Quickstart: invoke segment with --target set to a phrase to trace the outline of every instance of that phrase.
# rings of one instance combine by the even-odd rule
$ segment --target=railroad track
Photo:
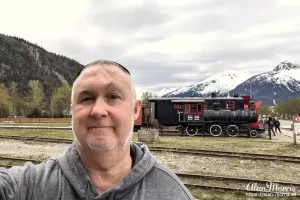
[[[267,197],[268,196],[279,197],[283,196],[294,197],[300,197],[300,194],[296,193],[288,192],[283,192],[267,191],[263,191],[249,190],[241,188],[237,188],[220,186],[215,186],[200,184],[196,184],[184,183],[185,186],[194,188],[205,189],[211,189],[220,190],[231,191],[235,192],[240,191],[245,192],[245,197],[246,195],[246,193],[251,193],[254,197],[253,193],[263,193],[263,196]],[[259,194],[258,196],[260,196]]]
[[[16,162],[24,164],[26,162],[32,162],[34,164],[38,164],[44,161],[40,160],[30,159],[20,158],[5,156],[1,156],[0,154],[0,161],[5,161],[9,163],[9,164],[6,164],[0,163],[0,167],[9,168],[14,166],[16,166],[11,164],[12,163],[16,163]]]
[[[198,150],[194,149],[172,148],[160,147],[156,146],[158,147],[149,147],[150,151],[155,152],[167,152],[180,153],[188,155],[202,155],[207,156],[228,157],[256,160],[261,160],[278,161],[296,163],[300,163],[300,157],[292,156],[275,155],[267,154],[250,153],[240,152],[235,152],[216,150]],[[73,142],[74,141],[70,139],[48,138],[35,137],[19,136],[16,135],[12,136],[4,135],[0,135],[0,138],[11,139],[22,140],[37,141],[44,142],[65,143],[69,144]]]
[[[197,181],[210,179],[211,180],[216,180],[226,182],[233,182],[237,184],[245,183],[244,187],[231,187],[215,185],[209,185],[193,183],[186,181],[183,180],[184,184],[187,186],[195,188],[208,189],[219,189],[227,191],[241,191],[254,193],[261,192],[259,191],[254,191],[250,189],[247,189],[247,184],[251,183],[264,184],[272,182],[273,184],[277,184],[279,188],[280,187],[294,187],[296,192],[299,187],[300,189],[300,183],[295,182],[273,181],[269,180],[253,179],[242,178],[223,176],[218,176],[199,174],[190,174],[177,172],[176,175],[181,179],[187,179],[191,180],[192,179]],[[0,156],[0,161],[4,160],[8,160],[18,162],[28,162],[28,161],[32,162],[36,164],[43,162],[42,160],[27,159],[21,158],[17,158],[2,156]],[[264,191],[264,193],[272,194],[275,195],[279,193],[275,191],[270,190],[272,191]],[[4,164],[0,164],[0,167],[11,168],[9,167],[15,166],[10,164],[6,165]],[[300,196],[300,194],[293,193],[292,195],[295,196]]]
[[[239,152],[235,152],[216,150],[204,150],[188,149],[176,148],[156,147],[149,147],[150,150],[154,152],[154,151],[159,152],[169,152],[186,154],[199,155],[225,157],[231,157],[247,159],[260,160],[279,161],[296,163],[300,163],[300,157],[292,156],[275,155],[267,154],[249,153]]]
[[[181,173],[179,172],[175,174],[181,178],[185,178],[202,179],[209,179],[230,181],[234,181],[248,183],[255,182],[259,183],[263,183],[272,182],[271,180],[251,179],[234,177],[222,176],[217,176],[201,174],[195,174]],[[272,181],[279,184],[287,186],[291,185],[295,186],[300,187],[300,181],[299,183],[295,182],[276,181]]]
[[[14,161],[27,162],[31,162],[37,164],[42,162],[42,160],[28,159],[22,158],[18,158],[6,156],[0,156],[0,160],[9,160]]]
[[[300,190],[300,183],[295,182],[275,181],[268,180],[254,179],[242,178],[223,176],[218,176],[199,174],[176,173],[176,174],[180,179],[189,178],[187,179],[202,180],[215,180],[224,182],[228,184],[228,182],[232,182],[236,184],[243,185],[239,187],[234,187],[222,186],[214,184],[215,185],[202,184],[190,183],[183,180],[184,184],[191,187],[203,189],[218,189],[228,191],[242,191],[246,193],[257,193],[262,192],[274,196],[278,195],[278,196],[282,195],[282,191],[280,194],[278,191],[274,191],[277,185],[277,188],[281,187],[287,187],[294,188],[296,192],[290,192],[284,193],[290,196],[295,196],[299,197],[300,195],[299,193],[295,193]],[[264,187],[266,187],[267,182],[269,184],[270,188],[273,188],[269,191],[259,191],[259,189],[255,188],[255,186]],[[254,186],[254,187],[251,187],[252,182]],[[247,188],[248,183],[249,184],[249,188]]]
[[[63,143],[67,143],[69,144],[73,142],[73,140],[69,139],[53,138],[48,138],[27,136],[11,135],[0,135],[0,138],[9,139],[23,140],[34,141],[46,142]]]

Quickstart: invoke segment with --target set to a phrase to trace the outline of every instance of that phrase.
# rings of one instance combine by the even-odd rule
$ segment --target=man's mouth
[[[89,126],[91,127],[87,127],[90,128],[113,128],[113,126]]]

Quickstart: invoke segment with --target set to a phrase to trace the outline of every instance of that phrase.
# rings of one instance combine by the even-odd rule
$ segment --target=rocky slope
[[[67,81],[71,85],[75,78],[77,73],[83,66],[74,60],[66,57],[49,52],[37,45],[20,38],[0,34],[0,83],[4,83],[6,86],[13,81],[18,83],[20,90],[25,92],[28,90],[27,85],[30,80],[38,80],[42,83],[46,96],[50,96],[52,92],[56,87],[60,86],[63,81]]]

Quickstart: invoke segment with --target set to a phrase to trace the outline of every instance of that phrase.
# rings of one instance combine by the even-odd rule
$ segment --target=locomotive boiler
[[[178,130],[187,134],[193,136],[199,133],[209,133],[214,136],[220,136],[221,134],[225,134],[229,136],[236,136],[240,133],[245,133],[252,137],[256,137],[259,131],[258,120],[258,108],[261,102],[255,102],[249,99],[248,96],[239,96],[238,94],[234,94],[234,96],[222,97],[217,97],[214,93],[209,97],[204,98],[196,97],[187,97],[179,98],[181,97],[155,98],[149,98],[148,106],[151,113],[149,119],[151,122],[155,121],[159,124],[165,126],[176,126]]]

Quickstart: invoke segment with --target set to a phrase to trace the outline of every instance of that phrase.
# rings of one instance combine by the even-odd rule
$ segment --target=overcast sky
[[[31,42],[39,44],[48,51],[59,53],[85,64],[97,59],[111,59],[124,65],[132,72],[139,95],[144,90],[157,91],[164,87],[177,87],[201,81],[217,72],[228,70],[235,70],[255,74],[271,70],[282,61],[286,60],[300,65],[300,1],[296,0],[179,0],[81,0],[53,0],[49,1],[41,0],[0,0],[0,33],[21,37]]]

